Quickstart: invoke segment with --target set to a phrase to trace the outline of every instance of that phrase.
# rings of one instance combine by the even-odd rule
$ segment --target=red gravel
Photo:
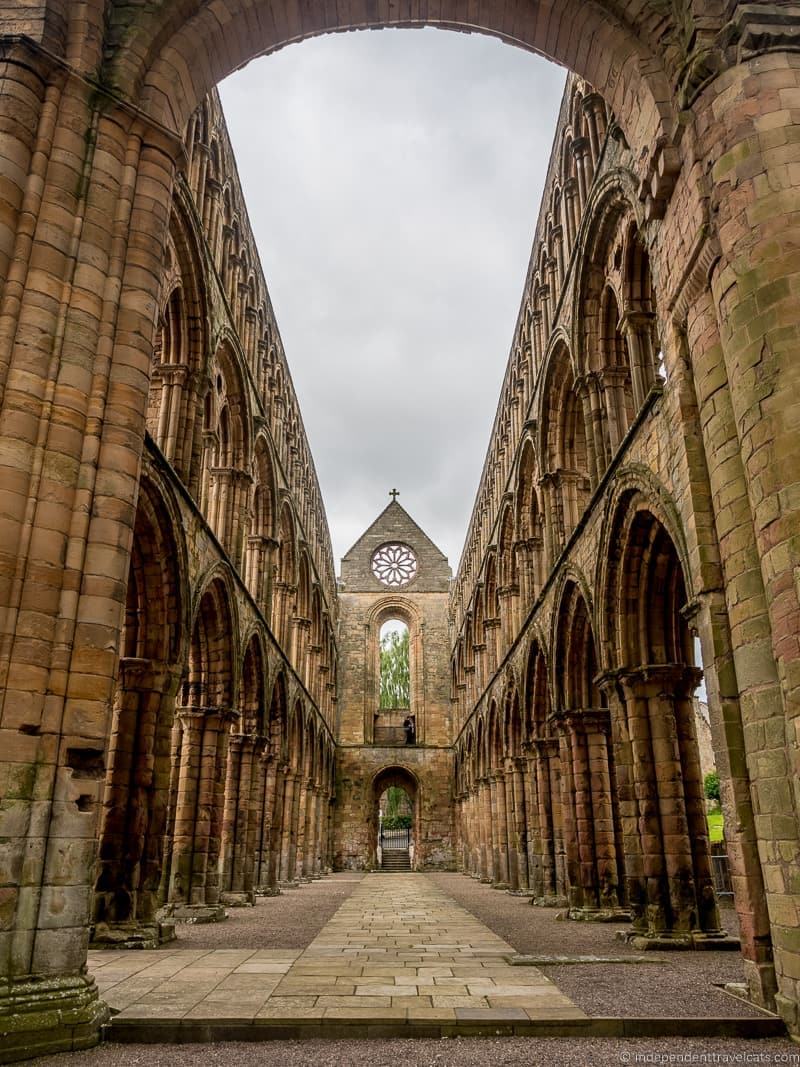
[[[739,952],[684,952],[652,953],[664,963],[553,965],[541,969],[567,995],[590,1015],[625,1017],[752,1017],[761,1014],[757,1009],[720,990],[719,984],[744,981],[744,973]],[[528,898],[513,896],[458,873],[430,874],[431,880],[522,954],[546,955],[636,956],[642,954],[614,938],[617,930],[626,928],[622,923],[599,923],[557,920],[560,909],[531,907]],[[726,925],[735,929],[736,921],[732,909],[725,909]]]
[[[800,1047],[787,1040],[754,1041],[659,1038],[634,1040],[550,1038],[461,1038],[433,1040],[425,1039],[275,1041],[266,1043],[238,1043],[181,1045],[106,1045],[88,1052],[46,1057],[28,1061],[31,1067],[252,1067],[399,1067],[501,1067],[587,1067],[597,1065],[616,1065],[696,1063],[721,1063],[800,1064]]]
[[[278,897],[258,897],[255,907],[228,907],[228,918],[221,923],[201,924],[176,924],[177,939],[164,947],[171,951],[176,948],[207,949],[304,949],[314,938],[352,892],[363,876],[356,872],[343,872],[328,876],[322,880],[301,884],[297,889],[285,889]]]

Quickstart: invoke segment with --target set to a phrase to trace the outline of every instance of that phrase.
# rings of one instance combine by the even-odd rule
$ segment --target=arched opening
[[[697,725],[696,693],[702,674],[695,664],[694,639],[685,617],[687,597],[682,567],[671,534],[644,501],[629,493],[619,506],[615,519],[605,607],[618,682],[609,688],[619,752],[627,759],[623,773],[631,785],[621,806],[625,837],[627,889],[634,931],[646,938],[694,941],[723,936],[713,882]]]
[[[373,729],[374,744],[399,745],[416,745],[416,717],[411,697],[410,633],[407,621],[397,617],[390,617],[383,621],[378,632],[379,646],[379,705],[376,711]]]
[[[555,718],[559,736],[559,758],[561,767],[562,807],[570,918],[625,918],[622,840],[609,712],[605,698],[597,683],[597,659],[593,628],[586,600],[576,581],[567,580],[562,591],[556,622],[555,659],[554,665],[556,704]]]
[[[93,940],[156,948],[161,933],[156,918],[164,857],[164,836],[167,826],[170,773],[170,740],[180,673],[182,568],[174,562],[180,559],[170,516],[157,487],[146,478],[140,489],[126,602],[126,611],[108,757],[93,906]]]
[[[242,667],[238,701],[238,715],[228,740],[228,755],[225,784],[225,805],[222,825],[221,858],[222,899],[225,904],[253,903],[255,895],[255,858],[258,827],[257,820],[260,790],[258,750],[262,739],[261,730],[265,709],[265,667],[262,643],[258,635],[254,635],[248,643]]]
[[[284,809],[284,781],[287,770],[286,756],[288,725],[288,714],[285,677],[281,671],[273,682],[267,716],[261,727],[258,781],[255,821],[258,831],[257,835],[255,861],[255,882],[259,891],[267,895],[275,895],[278,891],[278,880]]]
[[[559,753],[559,739],[555,733],[545,657],[538,642],[534,640],[528,652],[524,691],[524,724],[530,752],[529,771],[532,796],[527,840],[531,887],[536,903],[544,905],[566,904],[566,868],[563,837],[561,767]]]
[[[418,848],[419,836],[419,789],[417,780],[413,773],[402,767],[395,766],[384,769],[375,776],[372,786],[372,802],[371,824],[373,843],[374,867],[386,871],[404,871],[421,869],[421,859]]]
[[[211,920],[225,917],[220,903],[219,863],[225,778],[230,726],[236,715],[233,703],[233,641],[236,630],[228,585],[223,577],[216,577],[207,586],[196,611],[190,642],[188,663],[183,679],[172,739],[172,825],[170,862],[165,871],[169,912],[178,918],[196,919],[199,915]]]
[[[544,457],[543,485],[547,508],[548,562],[552,567],[583,512],[588,500],[590,482],[586,430],[583,408],[573,370],[571,355],[562,342],[551,353],[541,397],[541,453]]]
[[[305,787],[303,772],[306,764],[308,739],[305,728],[305,710],[301,701],[297,699],[289,716],[285,754],[287,765],[283,775],[282,821],[278,875],[278,885],[294,886],[298,884],[302,866],[298,861],[300,855],[301,817]]]

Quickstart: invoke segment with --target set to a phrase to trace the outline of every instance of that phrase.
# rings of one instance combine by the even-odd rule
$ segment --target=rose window
[[[374,575],[382,584],[394,588],[398,588],[406,585],[415,577],[417,570],[417,562],[416,555],[410,547],[401,543],[389,543],[379,548],[372,557],[372,570]]]

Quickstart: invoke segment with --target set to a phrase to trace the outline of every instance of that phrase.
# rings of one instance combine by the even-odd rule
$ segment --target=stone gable
[[[384,544],[396,542],[408,545],[415,553],[418,565],[416,576],[402,589],[407,592],[447,592],[452,573],[446,557],[397,501],[392,501],[342,558],[341,581],[345,589],[350,592],[385,592],[386,588],[372,573],[371,565],[374,552]]]

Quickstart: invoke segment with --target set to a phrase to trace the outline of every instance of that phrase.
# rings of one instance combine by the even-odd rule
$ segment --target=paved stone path
[[[359,1020],[365,1023],[470,1023],[587,1020],[586,1015],[535,967],[511,967],[505,959],[514,949],[424,876],[392,874],[367,876],[305,950],[191,950],[90,953],[90,967],[107,1002],[118,1012],[118,1020],[169,1020],[332,1023]]]

